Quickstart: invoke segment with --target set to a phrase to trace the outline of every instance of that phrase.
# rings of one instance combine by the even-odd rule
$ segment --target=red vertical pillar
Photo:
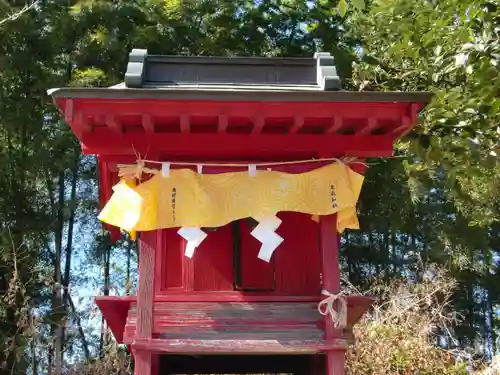
[[[340,236],[337,232],[337,215],[320,216],[320,243],[322,258],[322,270],[323,288],[329,292],[335,294],[340,292],[340,276],[339,253]],[[326,375],[344,375],[345,359],[345,351],[341,350],[334,350],[326,353]],[[335,328],[329,315],[325,316],[325,328],[326,340],[331,340],[340,336],[340,330]]]
[[[146,232],[141,235],[139,242],[139,282],[137,294],[137,326],[136,339],[151,339],[153,330],[153,314],[154,292],[154,273],[156,237],[155,232]],[[152,353],[147,350],[134,350],[135,366],[134,375],[152,375],[152,368],[153,362]]]

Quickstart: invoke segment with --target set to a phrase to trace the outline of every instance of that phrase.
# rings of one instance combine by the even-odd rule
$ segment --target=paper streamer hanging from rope
[[[335,158],[305,159],[282,162],[267,162],[256,164],[232,163],[212,163],[208,162],[203,164],[190,162],[170,162],[142,159],[138,159],[135,164],[119,164],[117,165],[119,177],[126,179],[134,178],[141,180],[143,174],[147,174],[154,175],[160,172],[164,172],[164,167],[168,164],[169,171],[171,165],[189,167],[195,167],[200,175],[202,170],[205,167],[223,167],[228,168],[230,167],[239,168],[247,166],[252,168],[252,171],[258,167],[267,167],[267,170],[271,170],[271,167],[290,165],[316,163],[335,162],[339,162],[346,165],[353,164],[359,164],[364,166],[368,166],[368,164],[353,157],[344,157],[339,159]],[[162,170],[147,167],[145,163],[152,164],[156,164],[161,165]]]
[[[276,216],[272,216],[266,218],[260,219],[256,219],[259,223],[250,234],[262,243],[261,249],[258,254],[258,258],[263,260],[269,262],[274,252],[278,246],[285,240],[274,231],[278,228],[282,221]]]
[[[179,235],[184,238],[187,242],[185,252],[185,256],[192,259],[195,250],[203,241],[207,237],[207,233],[206,233],[199,228],[191,227],[182,227],[178,232]]]
[[[146,181],[134,186],[133,181],[121,182],[98,216],[100,220],[128,231],[132,230],[145,231],[179,227],[220,227],[236,220],[249,217],[258,218],[271,217],[282,211],[297,212],[314,215],[327,215],[337,213],[337,230],[340,234],[345,228],[358,229],[359,225],[356,214],[356,205],[364,177],[342,163],[333,163],[302,173],[289,173],[274,171],[261,170],[253,177],[247,172],[232,172],[217,174],[200,174],[190,169],[172,169],[166,178],[159,171]],[[272,233],[275,241],[279,242],[279,237]]]

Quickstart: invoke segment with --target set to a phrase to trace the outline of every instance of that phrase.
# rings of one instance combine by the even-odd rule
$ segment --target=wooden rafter
[[[114,134],[119,134],[123,132],[123,130],[116,117],[112,114],[109,114],[105,116],[105,121],[108,128],[111,129]]]
[[[332,154],[337,157],[349,155],[360,157],[392,156],[393,142],[391,137],[382,135],[353,136],[332,134],[328,135],[313,135],[307,134],[284,135],[262,134],[257,137],[241,134],[178,134],[157,134],[151,138],[138,137],[126,133],[110,142],[108,138],[113,136],[113,132],[103,132],[97,137],[92,134],[84,134],[81,139],[83,151],[87,154],[112,155],[133,155],[135,150],[144,154],[150,150],[157,152],[167,152],[171,155],[198,155],[204,157],[208,155],[223,157],[255,157],[297,155],[312,157],[319,154]]]
[[[218,116],[218,132],[221,133],[226,133],[226,132],[228,125],[228,118],[226,115],[222,114]]]
[[[252,132],[252,134],[257,135],[255,134],[260,134],[265,125],[265,119],[264,117],[259,115],[259,116],[254,117],[253,121],[254,125]]]
[[[182,114],[180,117],[180,128],[182,133],[189,133],[190,129],[190,116],[187,114]]]
[[[331,125],[326,129],[325,133],[329,134],[333,134],[340,130],[343,124],[343,121],[342,117],[338,116],[334,116],[332,119]]]
[[[141,117],[141,122],[146,134],[153,134],[155,130],[154,127],[154,123],[153,119],[151,115],[147,113],[143,113]]]
[[[290,131],[290,134],[296,134],[301,130],[304,125],[304,117],[299,115],[298,115],[294,117],[294,120],[293,125]]]
[[[377,128],[378,124],[377,118],[373,117],[371,117],[368,119],[368,123],[366,127],[365,125],[358,133],[361,135],[366,135],[371,133],[371,132]]]

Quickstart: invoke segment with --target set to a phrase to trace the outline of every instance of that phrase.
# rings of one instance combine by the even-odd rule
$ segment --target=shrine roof
[[[427,103],[432,95],[428,93],[386,92],[353,92],[341,91],[341,85],[334,59],[329,53],[319,52],[310,58],[266,57],[220,57],[198,56],[172,56],[150,55],[144,49],[135,49],[130,53],[124,82],[107,88],[64,88],[51,90],[50,94],[55,98],[133,99],[220,100],[297,101],[314,102],[418,102]]]
[[[320,52],[309,58],[260,57],[209,57],[148,55],[147,51],[135,49],[130,53],[124,82],[107,88],[79,88],[71,87],[48,90],[81,143],[84,153],[102,155],[129,155],[143,154],[184,158],[188,156],[211,159],[304,157],[319,155],[366,157],[382,157],[392,155],[393,143],[410,131],[418,121],[418,114],[432,98],[432,94],[419,92],[388,92],[342,91],[333,56]]]
[[[423,108],[431,99],[433,94],[422,92],[393,92],[343,91],[326,91],[298,89],[286,89],[282,86],[272,88],[260,86],[250,87],[218,87],[205,85],[193,86],[175,86],[163,88],[129,88],[122,85],[108,88],[65,88],[55,89],[49,93],[56,99],[110,99],[127,100],[144,99],[207,100],[230,101],[242,100],[249,101],[302,102],[342,102],[397,103],[421,103]]]

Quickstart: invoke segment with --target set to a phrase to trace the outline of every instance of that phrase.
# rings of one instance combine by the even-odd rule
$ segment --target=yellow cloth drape
[[[337,229],[340,233],[347,228],[358,229],[359,225],[356,214],[356,205],[362,185],[364,177],[353,171],[343,163],[337,162],[302,174],[291,174],[274,171],[259,171],[252,177],[247,171],[217,174],[200,174],[188,169],[172,170],[167,178],[158,173],[149,180],[136,186],[131,186],[122,181],[113,187],[114,193],[100,214],[100,220],[128,231],[143,231],[174,227],[219,227],[238,219],[252,217],[257,219],[273,215],[281,211],[289,211],[307,213],[314,215],[338,214]]]

